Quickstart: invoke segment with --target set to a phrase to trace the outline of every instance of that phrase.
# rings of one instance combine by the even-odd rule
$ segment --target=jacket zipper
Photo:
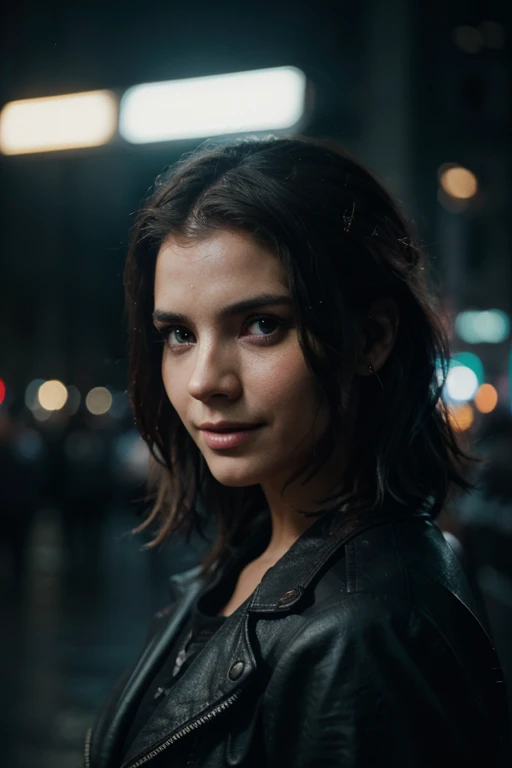
[[[215,708],[175,733],[168,739],[153,750],[134,762],[123,766],[123,768],[137,768],[160,754],[169,746],[174,743],[182,737],[187,734],[213,719],[222,712],[234,703],[242,691],[240,690],[234,692],[231,696]]]
[[[84,764],[85,768],[90,768],[90,751],[92,732],[92,728],[89,728],[86,733],[85,739],[84,750]]]
[[[194,730],[201,725],[207,723],[230,706],[239,696],[241,691],[239,690],[234,692],[231,696],[215,708],[209,712],[183,728],[161,744],[156,748],[139,759],[135,762],[122,767],[125,768],[137,768],[147,762],[152,758],[157,756],[169,746],[183,736]]]
[[[153,750],[134,762],[122,768],[137,768],[157,756],[169,746],[177,741],[183,736],[196,729],[200,726],[213,719],[233,704],[240,695],[241,689],[237,690],[231,696],[215,708],[175,733],[168,739]],[[84,752],[85,762],[85,768],[90,768],[90,749],[92,733],[92,728],[89,728],[86,734]]]

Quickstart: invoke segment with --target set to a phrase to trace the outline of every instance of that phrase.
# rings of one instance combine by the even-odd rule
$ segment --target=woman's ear
[[[361,375],[370,375],[382,368],[389,356],[395,343],[399,320],[398,306],[392,298],[382,298],[372,304],[368,316],[364,336],[363,346],[361,350],[355,372]]]

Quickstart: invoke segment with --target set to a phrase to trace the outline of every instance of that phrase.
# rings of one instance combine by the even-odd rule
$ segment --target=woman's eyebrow
[[[223,308],[217,315],[217,319],[222,320],[241,314],[249,310],[259,308],[263,306],[287,305],[292,307],[292,300],[289,296],[272,294],[261,294],[261,295],[245,299]],[[191,321],[187,315],[179,313],[175,313],[159,309],[155,309],[153,313],[153,321],[163,323],[190,323]]]

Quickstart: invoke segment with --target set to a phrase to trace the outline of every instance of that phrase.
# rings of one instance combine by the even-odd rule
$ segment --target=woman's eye
[[[251,320],[248,327],[256,326],[258,330],[263,331],[261,334],[263,336],[272,336],[276,331],[282,324],[282,321],[276,318],[268,317],[260,317]],[[261,335],[256,333],[255,335]]]
[[[280,318],[269,316],[260,316],[248,319],[244,325],[244,332],[253,329],[248,335],[258,338],[269,339],[274,339],[279,333],[284,325],[284,320]],[[159,331],[164,337],[166,343],[171,347],[185,347],[194,342],[194,336],[192,332],[185,327],[179,326],[170,326]]]
[[[192,334],[185,328],[177,327],[173,327],[166,330],[166,338],[167,342],[172,344],[174,340],[172,335],[175,334],[176,342],[178,346],[190,343],[190,338],[187,338]]]

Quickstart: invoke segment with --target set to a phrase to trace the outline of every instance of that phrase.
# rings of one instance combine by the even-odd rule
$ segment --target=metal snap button
[[[295,597],[297,593],[297,589],[291,589],[284,593],[279,600],[280,603],[288,602],[289,601]]]
[[[230,670],[228,675],[231,680],[235,681],[239,679],[244,671],[245,665],[243,661],[238,661],[233,664]]]

